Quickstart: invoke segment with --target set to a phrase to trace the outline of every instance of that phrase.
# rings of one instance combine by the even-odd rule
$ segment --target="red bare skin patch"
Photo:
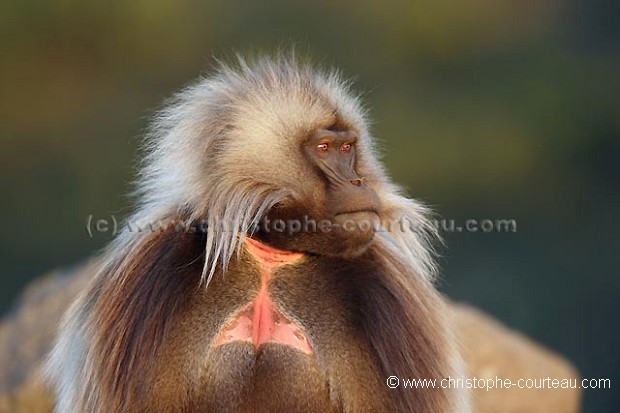
[[[312,354],[312,349],[306,335],[300,327],[282,313],[273,303],[268,290],[269,282],[275,270],[281,266],[295,262],[304,257],[302,253],[278,250],[251,238],[246,238],[245,245],[248,252],[253,256],[260,268],[261,280],[260,289],[253,301],[236,312],[225,324],[215,340],[215,346],[221,345],[238,341],[252,342],[255,348],[259,348],[262,344],[270,342],[287,345],[297,349],[307,354]]]

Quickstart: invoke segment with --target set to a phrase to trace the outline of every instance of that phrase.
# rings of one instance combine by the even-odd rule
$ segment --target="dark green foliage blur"
[[[86,217],[125,217],[132,206],[129,196],[141,135],[149,117],[166,97],[212,67],[213,57],[226,58],[237,52],[272,51],[292,45],[323,65],[336,66],[355,81],[372,113],[374,134],[381,140],[386,167],[410,195],[430,203],[442,217],[460,222],[468,218],[516,219],[517,233],[444,233],[446,247],[441,250],[443,273],[440,287],[453,298],[474,304],[574,360],[585,378],[612,378],[612,389],[587,391],[585,412],[612,412],[620,403],[620,219],[620,8],[616,0],[575,1],[545,0],[526,2],[499,0],[461,0],[369,2],[355,1],[246,2],[236,1],[6,1],[1,6],[0,113],[0,175],[2,230],[0,234],[0,311],[7,311],[27,282],[55,267],[71,265],[98,251],[112,236],[96,232],[91,240],[86,230]]]

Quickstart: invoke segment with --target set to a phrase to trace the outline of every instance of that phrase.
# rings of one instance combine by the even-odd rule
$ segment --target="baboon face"
[[[356,131],[331,128],[318,128],[304,136],[298,148],[301,163],[300,168],[307,171],[306,177],[298,182],[299,187],[293,192],[297,194],[307,194],[305,198],[290,197],[275,205],[263,220],[256,236],[281,249],[301,251],[330,256],[357,256],[364,252],[372,242],[379,220],[381,205],[376,192],[369,184],[365,176],[360,175],[357,170],[358,146],[359,137]]]

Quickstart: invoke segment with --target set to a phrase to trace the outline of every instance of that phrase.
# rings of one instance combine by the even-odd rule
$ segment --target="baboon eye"
[[[329,150],[329,144],[327,143],[321,143],[317,145],[317,149],[324,152],[328,150]]]
[[[352,144],[350,143],[346,143],[341,146],[341,151],[344,152],[349,152],[351,150],[352,146]]]

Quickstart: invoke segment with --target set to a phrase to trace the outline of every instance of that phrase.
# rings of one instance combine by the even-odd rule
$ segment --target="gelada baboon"
[[[462,375],[460,360],[444,317],[443,301],[432,285],[434,268],[427,240],[432,234],[423,206],[404,197],[383,171],[360,104],[336,73],[317,71],[288,57],[220,67],[216,75],[203,79],[179,93],[157,117],[147,139],[147,152],[141,174],[137,212],[130,219],[134,229],[123,232],[107,250],[103,267],[69,310],[48,368],[57,390],[57,413],[176,412],[468,412],[468,395],[458,390],[427,389],[423,391],[387,388],[388,376],[439,378]],[[381,222],[396,223],[406,220],[410,225],[381,229]],[[158,231],[136,231],[135,227],[159,224]]]
[[[381,164],[360,103],[336,73],[317,70],[292,58],[279,57],[221,66],[215,75],[200,80],[174,97],[156,118],[148,137],[138,188],[138,205],[126,228],[104,253],[95,275],[68,310],[46,369],[55,390],[56,413],[181,412],[434,412],[471,412],[467,389],[389,387],[388,377],[436,379],[465,376],[464,363],[456,345],[448,305],[433,286],[435,268],[429,243],[435,235],[422,205],[405,197],[388,178]]]

